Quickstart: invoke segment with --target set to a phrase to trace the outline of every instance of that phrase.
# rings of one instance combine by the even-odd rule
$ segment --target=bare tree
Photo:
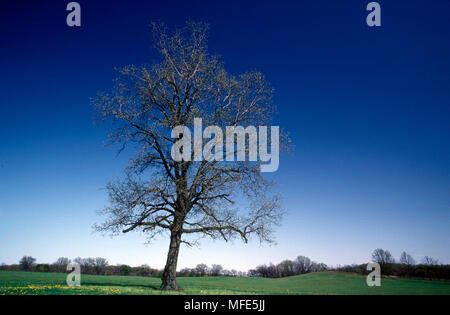
[[[425,265],[431,265],[429,266],[439,265],[439,261],[438,260],[433,258],[429,256],[425,256],[422,260],[422,263]]]
[[[208,272],[209,269],[207,265],[205,264],[198,264],[195,269],[195,272],[197,276],[205,276]]]
[[[22,270],[25,271],[32,271],[33,267],[35,263],[36,259],[30,256],[23,256],[20,261],[19,264]]]
[[[95,259],[90,257],[86,258],[76,257],[73,261],[81,266],[81,269],[83,273],[90,274],[95,272]]]
[[[411,266],[415,264],[415,261],[413,257],[409,254],[403,251],[400,257],[400,264]]]
[[[281,262],[277,265],[281,277],[286,277],[295,275],[295,271],[294,262],[293,262],[290,260],[285,260]]]
[[[54,265],[58,272],[65,272],[67,267],[67,265],[72,261],[69,258],[65,257],[59,257],[54,264]]]
[[[377,249],[376,248],[372,254],[372,261],[375,262],[379,263],[381,268],[384,272],[388,272],[390,268],[390,264],[395,263],[395,260],[392,255],[388,250],[384,250],[380,248]]]
[[[61,266],[65,268],[71,261],[69,258],[65,257],[60,257],[56,260],[55,265]]]
[[[219,276],[221,275],[223,271],[223,267],[221,265],[213,264],[211,267],[210,271],[210,275],[213,276]]]
[[[294,269],[296,274],[300,274],[309,273],[311,270],[312,262],[310,259],[310,258],[303,256],[299,256],[295,259],[294,264]]]
[[[206,236],[228,240],[238,236],[246,243],[251,235],[257,236],[260,241],[273,241],[272,226],[279,223],[281,214],[278,195],[268,193],[272,183],[262,176],[259,162],[242,162],[194,161],[194,155],[191,160],[174,161],[171,154],[171,149],[177,140],[170,136],[176,126],[192,127],[195,118],[200,117],[207,126],[256,126],[269,125],[274,110],[271,99],[273,91],[260,72],[249,72],[235,77],[226,72],[219,58],[208,53],[207,46],[208,25],[190,22],[183,28],[170,33],[163,24],[153,24],[153,30],[155,46],[161,57],[161,61],[151,66],[127,66],[120,70],[120,76],[112,92],[99,94],[93,101],[102,120],[109,120],[113,127],[109,136],[112,144],[121,144],[121,150],[131,145],[137,152],[126,171],[126,178],[106,185],[111,204],[102,211],[107,218],[103,224],[95,226],[98,230],[116,233],[135,231],[144,231],[149,239],[162,232],[167,232],[171,238],[166,265],[162,277],[162,290],[178,290],[175,277],[180,243],[193,244],[191,235]]]
[[[96,274],[100,274],[104,272],[105,269],[108,265],[108,261],[104,258],[100,257],[96,257],[95,260],[94,265],[94,269]]]

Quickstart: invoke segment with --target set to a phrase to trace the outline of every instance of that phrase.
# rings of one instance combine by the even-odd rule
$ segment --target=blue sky
[[[67,1],[2,2],[0,6],[0,35],[2,39],[0,89],[0,262],[15,263],[24,254],[35,256],[40,262],[51,262],[62,256],[103,256],[112,263],[143,264],[163,268],[169,240],[161,239],[146,247],[142,235],[134,234],[111,238],[92,233],[91,225],[102,220],[95,212],[107,204],[105,191],[101,189],[110,180],[120,176],[127,163],[127,156],[116,157],[116,150],[102,147],[106,130],[93,124],[94,113],[88,101],[97,91],[111,89],[115,66],[149,63],[157,59],[151,43],[149,21],[162,20],[171,26],[182,25],[189,19],[211,23],[210,51],[222,56],[227,70],[235,75],[251,68],[263,72],[275,88],[275,102],[278,108],[277,123],[290,132],[296,150],[281,157],[279,171],[272,175],[278,182],[288,214],[276,234],[278,245],[270,247],[253,242],[249,244],[203,241],[200,248],[181,248],[179,268],[194,266],[199,263],[221,263],[224,267],[245,270],[258,264],[292,259],[301,254],[331,265],[367,262],[373,249],[380,247],[390,250],[397,258],[404,249],[419,260],[427,254],[449,264],[450,174],[450,43],[449,1],[379,1],[382,9],[382,27],[370,29],[365,22],[367,1],[178,1],[91,1],[81,1],[82,28],[69,28],[65,23]]]

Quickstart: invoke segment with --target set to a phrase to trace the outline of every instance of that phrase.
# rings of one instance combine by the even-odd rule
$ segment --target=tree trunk
[[[181,231],[172,230],[170,240],[170,245],[168,253],[166,265],[164,271],[162,275],[162,281],[161,290],[169,290],[173,291],[176,290],[178,291],[183,290],[177,286],[176,281],[176,275],[177,263],[181,241]]]

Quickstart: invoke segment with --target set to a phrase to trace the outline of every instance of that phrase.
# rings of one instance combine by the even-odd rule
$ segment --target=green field
[[[450,294],[450,282],[391,278],[382,278],[382,287],[367,287],[364,276],[346,273],[322,272],[291,277],[276,279],[254,278],[206,277],[193,278],[189,277],[184,278],[180,277],[177,281],[180,286],[184,288],[184,292],[174,294],[315,294],[446,294]],[[156,278],[139,277],[81,275],[81,287],[72,288],[67,286],[65,280],[66,274],[0,271],[0,295],[34,295],[38,294],[53,295],[71,295],[100,294],[104,295],[127,294],[170,294],[159,290],[160,280]]]

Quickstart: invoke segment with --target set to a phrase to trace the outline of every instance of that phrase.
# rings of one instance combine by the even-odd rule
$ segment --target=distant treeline
[[[314,272],[318,272],[327,270],[327,266],[323,263],[317,263],[313,261],[309,258],[304,256],[299,256],[294,260],[285,260],[276,265],[273,264],[257,266],[255,269],[249,270],[248,275],[255,277],[278,278],[291,276],[309,273]]]
[[[367,264],[355,264],[331,268],[323,263],[318,263],[305,256],[299,256],[294,260],[285,260],[277,264],[260,265],[246,272],[224,269],[220,264],[214,264],[210,267],[205,264],[199,264],[194,268],[185,268],[176,273],[178,277],[228,276],[233,277],[242,277],[246,276],[253,277],[278,278],[328,270],[357,273],[366,275],[371,271],[367,269]],[[404,251],[397,262],[388,250],[376,249],[372,254],[372,261],[380,264],[382,276],[393,276],[414,278],[437,279],[450,280],[450,265],[444,265],[426,255],[418,265],[413,257]],[[101,257],[91,258],[82,258],[78,257],[72,260],[81,266],[81,274],[104,275],[139,276],[150,277],[161,277],[163,271],[146,265],[142,265],[138,267],[132,267],[126,264],[110,265],[106,259]],[[66,273],[68,264],[72,262],[69,258],[61,257],[56,262],[49,264],[36,263],[36,259],[30,256],[23,256],[19,263],[11,265],[1,264],[0,270],[19,271],[51,272]]]
[[[381,276],[393,276],[411,278],[434,279],[450,280],[450,265],[446,265],[442,264],[437,260],[431,257],[425,256],[418,265],[414,258],[406,252],[403,252],[398,260],[395,259],[389,251],[378,248],[372,254],[372,261],[380,264],[381,272]],[[367,264],[354,264],[352,265],[341,266],[330,269],[336,271],[357,273],[367,275],[370,271],[367,270]]]
[[[398,263],[390,263],[381,268],[382,272],[381,273],[382,276],[393,276],[409,278],[434,279],[450,280],[450,265],[426,265],[422,264],[416,265],[405,265]],[[332,270],[344,272],[348,272],[357,273],[361,274],[366,275],[371,271],[366,270],[368,264],[355,265],[348,265],[336,268]]]
[[[247,272],[224,269],[220,264],[214,264],[210,267],[205,264],[199,264],[194,268],[185,268],[176,273],[178,277],[224,276],[237,277],[247,277],[245,276],[276,278],[290,276],[312,272],[323,271],[327,269],[326,264],[313,262],[307,257],[299,256],[293,261],[289,260],[285,260],[276,265],[271,264],[259,266]],[[110,265],[106,259],[101,257],[93,258],[81,258],[79,257],[72,260],[80,265],[82,274],[103,275],[139,276],[154,277],[161,277],[163,270],[155,269],[147,265],[143,265],[138,267],[132,267],[126,264]],[[63,257],[59,258],[56,262],[50,264],[36,263],[36,259],[30,256],[23,256],[18,264],[8,265],[4,264],[0,265],[0,270],[19,271],[50,272],[66,273],[68,264],[72,262],[69,258]]]
[[[50,264],[46,263],[36,263],[36,259],[30,256],[24,256],[18,264],[8,265],[4,264],[0,265],[0,270],[19,271],[49,272],[66,273],[68,264],[72,262],[78,263],[81,267],[82,274],[103,275],[128,275],[156,277],[161,276],[161,271],[156,269],[151,268],[147,265],[143,265],[138,267],[133,267],[121,264],[117,265],[109,265],[107,260],[101,257],[93,258],[81,258],[79,257],[72,260],[68,258],[64,257],[59,258],[56,262]]]
[[[136,267],[132,267],[126,264],[110,265],[106,259],[101,257],[91,258],[78,258],[73,259],[73,262],[78,263],[81,267],[82,274],[101,275],[143,276],[148,277],[161,277],[163,270],[152,268],[147,265],[143,265]],[[69,258],[63,257],[59,258],[56,262],[50,264],[40,263],[36,263],[36,258],[29,256],[23,256],[19,263],[10,265],[0,264],[0,270],[9,271],[23,271],[46,272],[66,273],[68,264],[72,262]],[[186,268],[177,272],[177,276],[183,277],[222,276],[247,276],[246,272],[225,269],[220,265],[213,265],[209,267],[205,264],[199,264],[194,268]]]

